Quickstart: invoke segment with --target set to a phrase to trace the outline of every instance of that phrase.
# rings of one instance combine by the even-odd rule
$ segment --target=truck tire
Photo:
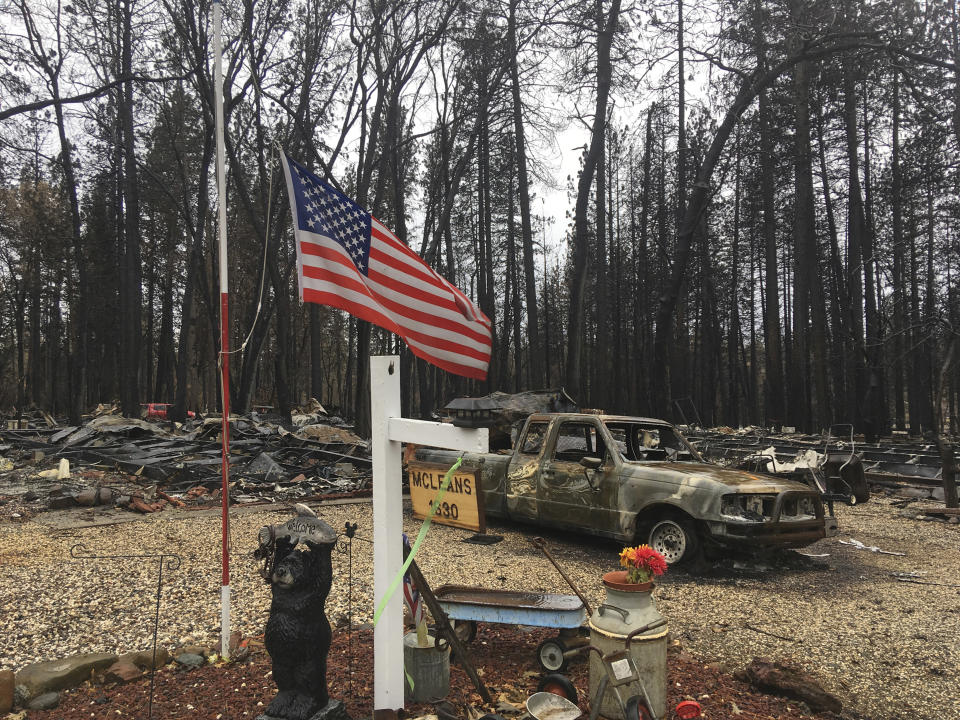
[[[663,555],[668,565],[689,564],[700,556],[700,544],[696,529],[689,519],[675,516],[660,519],[654,522],[650,528],[647,538],[647,544]]]

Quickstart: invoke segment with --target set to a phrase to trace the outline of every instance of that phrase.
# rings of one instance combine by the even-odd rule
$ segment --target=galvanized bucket
[[[436,647],[435,637],[427,635],[427,647],[419,647],[416,633],[411,632],[404,635],[404,668],[406,676],[406,698],[412,702],[428,702],[444,698],[449,692],[450,670],[450,646],[442,642],[440,648]]]

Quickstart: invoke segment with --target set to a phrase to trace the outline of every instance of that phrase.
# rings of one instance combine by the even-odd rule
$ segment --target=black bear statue
[[[265,647],[272,660],[273,677],[279,691],[266,710],[257,720],[339,720],[347,717],[341,702],[330,702],[326,678],[327,658],[331,642],[331,628],[325,613],[325,602],[331,588],[333,576],[331,555],[336,534],[323,520],[300,516],[284,525],[267,528],[270,541],[265,545],[261,534],[261,550],[269,548],[267,581],[271,584],[272,600],[265,631]]]

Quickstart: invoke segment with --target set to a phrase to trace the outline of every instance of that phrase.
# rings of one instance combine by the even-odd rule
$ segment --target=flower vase
[[[606,593],[605,601],[596,608],[589,622],[591,644],[606,654],[624,649],[627,636],[635,630],[651,625],[656,626],[635,636],[630,644],[630,653],[644,687],[657,715],[662,717],[666,709],[666,672],[667,626],[660,623],[663,619],[656,606],[652,591],[653,583],[626,583],[627,570],[607,572],[602,579]],[[589,659],[590,695],[594,696],[606,672],[600,658],[592,652]],[[600,714],[609,718],[621,717],[621,711],[613,691],[608,687],[601,702]],[[625,698],[640,692],[638,685],[632,684],[626,688],[621,688],[621,693]]]

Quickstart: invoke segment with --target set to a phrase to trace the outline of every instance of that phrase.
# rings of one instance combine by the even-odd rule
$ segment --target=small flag
[[[414,626],[418,628],[423,624],[425,617],[424,604],[421,599],[419,591],[416,588],[409,573],[403,575],[403,593],[404,601],[412,617]],[[402,535],[404,545],[409,553],[410,547],[408,539],[405,533]]]
[[[300,300],[339,308],[399,335],[417,356],[452,373],[481,380],[486,379],[492,345],[490,321],[465,294],[437,273],[381,223],[361,207],[289,157],[284,155],[284,168],[292,213],[297,252]]]

